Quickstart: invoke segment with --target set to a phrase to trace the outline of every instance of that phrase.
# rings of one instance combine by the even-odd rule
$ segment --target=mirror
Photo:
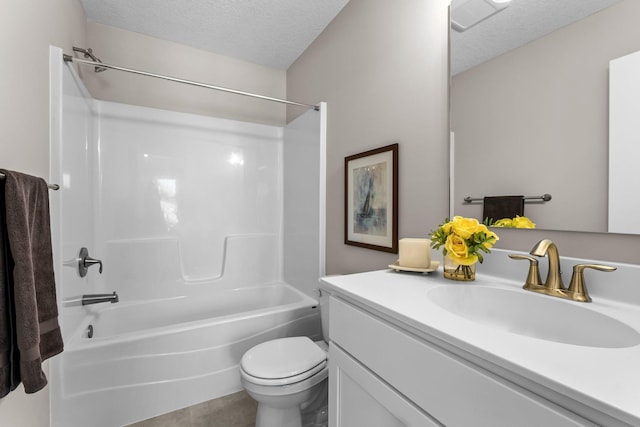
[[[640,2],[629,0],[511,0],[507,7],[462,32],[451,29],[452,214],[481,218],[483,196],[521,195],[534,197],[551,194],[551,201],[527,200],[523,214],[532,219],[538,229],[601,232],[607,232],[608,175],[609,61],[640,49],[640,31],[633,18],[640,15]],[[456,7],[465,3],[481,2],[490,3],[494,0],[453,0],[451,8],[452,21],[456,19]],[[479,202],[465,203],[465,197],[477,198]]]

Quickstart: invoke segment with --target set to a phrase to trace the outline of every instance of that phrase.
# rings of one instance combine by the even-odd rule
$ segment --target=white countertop
[[[520,291],[533,298],[553,298],[520,289],[523,283],[483,273],[484,266],[480,264],[475,282],[456,282],[442,278],[441,270],[428,274],[398,272],[386,270],[322,278],[322,287],[331,293],[368,307],[400,323],[453,346],[529,381],[632,425],[640,425],[640,345],[623,348],[604,348],[573,345],[529,337],[500,330],[468,320],[430,301],[427,295],[430,290],[445,286],[485,286]],[[567,304],[580,304],[586,308],[619,319],[640,333],[640,306],[592,295],[595,302],[586,304],[566,301]],[[523,280],[526,275],[526,267],[521,265]],[[631,273],[627,272],[619,277],[627,279]],[[485,265],[492,261],[488,256]],[[563,322],[572,322],[569,317]]]

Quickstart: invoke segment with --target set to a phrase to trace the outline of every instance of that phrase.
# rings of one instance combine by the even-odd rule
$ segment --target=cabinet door
[[[329,427],[352,427],[356,426],[379,427],[429,427],[442,425],[410,402],[370,371],[357,362],[332,342],[329,351]]]

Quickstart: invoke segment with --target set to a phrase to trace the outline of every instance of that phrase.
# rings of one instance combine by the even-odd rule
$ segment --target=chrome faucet
[[[536,259],[530,256],[514,254],[508,256],[513,259],[526,259],[530,261],[530,266],[529,273],[523,288],[527,290],[553,296],[580,302],[590,302],[591,299],[587,291],[583,273],[586,268],[596,269],[602,271],[608,272],[615,271],[616,267],[597,264],[578,264],[573,267],[573,274],[568,288],[565,288],[562,279],[559,253],[556,245],[552,240],[544,239],[535,244],[529,254],[541,257],[547,256],[549,265],[546,280],[542,284],[538,270],[538,263]]]
[[[111,294],[87,294],[83,295],[81,301],[82,305],[87,305],[101,303],[106,302],[115,303],[119,302],[119,297],[115,291]]]

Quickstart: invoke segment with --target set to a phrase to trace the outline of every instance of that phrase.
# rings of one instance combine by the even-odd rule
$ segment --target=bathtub
[[[254,287],[220,291],[211,296],[197,295],[153,301],[100,304],[84,307],[87,313],[79,329],[65,344],[65,350],[51,369],[60,369],[59,378],[64,378],[60,393],[52,393],[52,426],[110,426],[122,426],[181,408],[233,393],[241,389],[238,364],[244,352],[260,342],[286,336],[307,335],[314,339],[321,339],[319,308],[316,301],[286,283],[273,283]],[[94,332],[90,339],[88,329]]]

